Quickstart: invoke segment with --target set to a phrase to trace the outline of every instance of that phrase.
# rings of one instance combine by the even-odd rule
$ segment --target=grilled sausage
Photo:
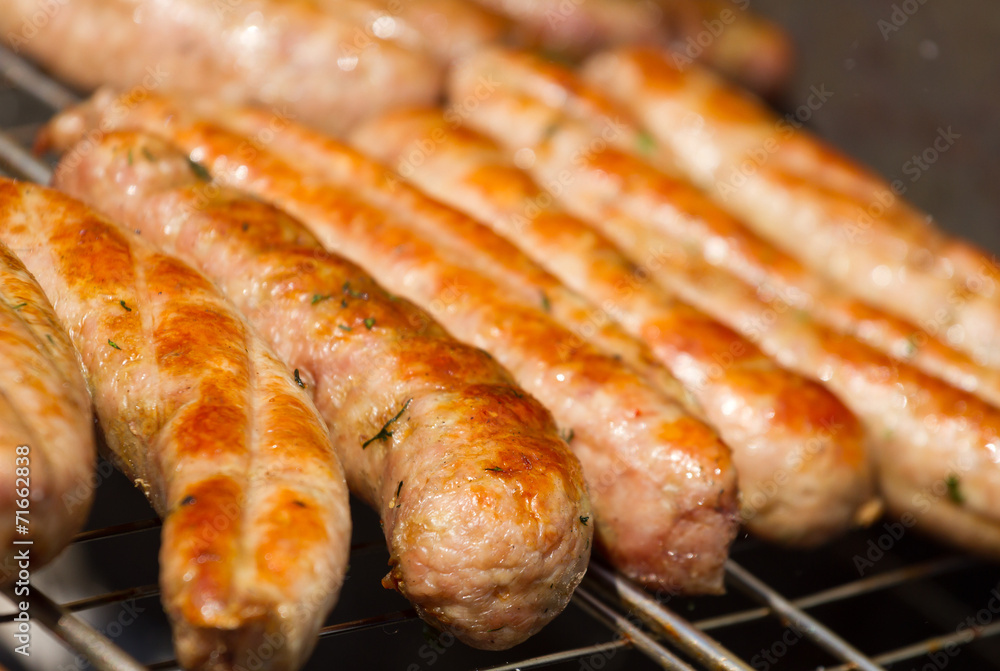
[[[388,164],[402,167],[415,185],[480,219],[621,322],[634,335],[643,339],[684,384],[732,450],[739,477],[743,518],[751,530],[764,537],[796,545],[817,544],[848,528],[872,497],[872,475],[858,422],[835,397],[820,386],[777,367],[754,346],[714,320],[675,299],[649,280],[649,271],[629,262],[608,240],[582,222],[551,205],[552,197],[539,189],[525,174],[503,160],[501,151],[490,141],[465,129],[452,129],[438,109],[396,111],[359,127],[351,134],[352,143]],[[435,145],[432,152],[421,153],[419,169],[406,170],[408,157],[416,155],[428,139]]]
[[[0,488],[0,513],[5,521],[0,536],[3,563],[0,567],[0,583],[17,580],[20,566],[17,557],[27,552],[31,568],[41,567],[66,546],[85,521],[94,495],[90,477],[95,458],[90,399],[79,369],[76,354],[40,286],[9,248],[0,242]],[[0,224],[14,215],[0,209]],[[14,545],[14,541],[30,541],[31,545]]]
[[[500,41],[507,28],[505,22],[499,17],[463,0],[315,0],[325,11],[358,26],[354,39],[363,44],[366,39],[377,38],[396,42],[406,49],[431,53],[444,63],[476,50],[480,45]]]
[[[473,83],[485,78],[495,83],[492,95],[477,104],[471,123],[490,123],[512,149],[532,147],[543,141],[546,148],[533,163],[533,171],[542,183],[554,185],[567,196],[567,206],[580,208],[578,214],[591,207],[603,207],[608,218],[623,214],[649,221],[687,246],[699,247],[714,265],[724,261],[746,281],[764,288],[763,292],[778,310],[805,310],[829,327],[867,342],[878,349],[993,403],[1000,403],[1000,369],[986,368],[938,340],[932,334],[853,298],[808,272],[798,261],[763,240],[684,180],[655,170],[639,158],[653,158],[659,144],[612,101],[584,83],[570,71],[527,54],[497,50],[482,51],[454,74],[455,103],[448,115],[463,111],[459,102]],[[517,124],[505,123],[513,115],[522,120]]]
[[[162,600],[172,623],[178,660],[188,669],[219,669],[259,662],[254,651],[267,642],[276,650],[266,664],[273,669],[297,669],[312,649],[318,627],[336,599],[346,568],[350,538],[348,495],[343,473],[316,409],[289,372],[206,278],[62,194],[32,185],[2,181],[0,239],[16,250],[50,297],[80,356],[111,458],[144,491],[164,523],[160,559]]]
[[[816,270],[829,276],[863,299],[918,324],[931,335],[947,333],[946,343],[971,355],[978,364],[1000,367],[1000,275],[988,255],[970,244],[948,236],[928,222],[928,217],[901,200],[886,182],[829,147],[809,133],[792,127],[750,96],[733,89],[700,68],[677,69],[659,53],[641,50],[625,50],[596,56],[584,70],[585,79],[628,107],[657,139],[651,157],[662,155],[724,208],[740,216],[760,234]],[[758,169],[747,170],[748,161]]]
[[[604,46],[631,44],[652,44],[670,46],[674,60],[684,65],[697,61],[705,61],[758,90],[771,91],[780,89],[790,73],[793,55],[790,41],[779,28],[731,2],[723,0],[659,0],[655,2],[636,0],[590,0],[572,3],[558,0],[476,0],[480,4],[506,16],[520,26],[523,40],[539,44],[550,51],[579,55]]]
[[[549,414],[537,402],[518,391],[505,371],[481,352],[458,344],[423,312],[388,295],[357,267],[329,253],[297,222],[277,210],[212,183],[199,182],[185,156],[156,137],[122,134],[106,137],[78,166],[57,170],[57,184],[139,229],[141,233],[205,270],[256,324],[313,394],[328,423],[353,491],[379,511],[390,551],[391,571],[383,583],[410,598],[425,618],[471,644],[486,648],[510,647],[538,630],[565,607],[587,564],[593,528],[585,523],[591,514],[579,464],[561,440]]]
[[[12,48],[36,60],[66,82],[87,90],[103,84],[132,89],[130,99],[139,100],[153,90],[182,91],[241,101],[254,100],[331,131],[339,131],[374,112],[403,103],[431,102],[440,92],[442,66],[426,53],[407,51],[325,11],[310,0],[178,0],[167,3],[150,0],[77,0],[61,4],[40,26],[32,22],[39,9],[36,0],[12,0],[0,6],[0,31]]]
[[[301,173],[263,148],[255,151],[251,161],[239,155],[247,140],[204,122],[193,122],[175,109],[164,117],[162,105],[137,105],[126,115],[98,118],[104,124],[145,128],[169,135],[187,152],[210,165],[220,180],[249,190],[253,195],[281,206],[300,219],[325,244],[370,269],[388,288],[425,306],[457,337],[487,349],[512,371],[520,384],[547,405],[567,434],[582,463],[594,502],[597,538],[613,562],[627,574],[646,583],[689,593],[721,591],[723,562],[736,530],[736,489],[728,450],[708,427],[685,413],[618,361],[595,350],[558,325],[543,310],[507,300],[490,279],[460,265],[374,207],[345,190]],[[86,128],[94,110],[85,110],[62,123],[63,130]]]

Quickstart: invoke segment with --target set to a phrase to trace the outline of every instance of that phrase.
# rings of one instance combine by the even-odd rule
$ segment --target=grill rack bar
[[[803,609],[851,598],[910,581],[951,572],[975,562],[966,557],[950,557],[854,581],[792,601],[788,600],[731,559],[726,564],[727,580],[764,606],[690,623],[623,578],[596,563],[591,566],[591,573],[615,591],[623,606],[633,610],[654,632],[711,669],[743,671],[750,668],[704,632],[773,615],[788,626],[796,625],[807,637],[845,663],[835,667],[828,667],[828,671],[885,671],[879,664],[891,664],[922,655],[950,644],[965,644],[980,638],[1000,635],[1000,622],[979,629],[930,638],[869,658],[807,613]],[[146,586],[99,595],[60,606],[33,590],[57,618],[38,618],[76,651],[88,656],[97,669],[112,671],[166,671],[178,668],[175,660],[166,660],[142,667],[102,635],[69,613],[134,598],[144,598],[157,594],[157,588]],[[584,584],[574,596],[574,603],[617,633],[616,640],[566,650],[487,669],[483,671],[506,671],[537,667],[631,647],[639,649],[665,669],[694,670],[659,643],[655,638],[596,596]],[[56,111],[81,100],[79,96],[0,44],[0,76]],[[51,177],[51,169],[0,128],[0,161],[29,180],[47,184]],[[414,610],[410,609],[326,626],[319,632],[322,638],[418,619]],[[159,520],[146,520],[82,532],[73,541],[82,543],[134,533],[159,526]],[[0,624],[11,621],[11,616],[0,617]]]
[[[792,628],[792,625],[834,656],[863,671],[886,671],[884,669],[839,636],[826,626],[793,604],[730,558],[726,566],[727,574],[738,588],[766,606],[771,612],[778,616]]]
[[[65,608],[47,597],[44,593],[33,587],[31,595],[31,617],[39,621],[51,632],[73,649],[86,656],[93,667],[99,671],[146,671],[146,667],[140,664],[106,637],[88,624],[76,617]],[[14,603],[17,599],[11,587],[3,588],[3,594]]]

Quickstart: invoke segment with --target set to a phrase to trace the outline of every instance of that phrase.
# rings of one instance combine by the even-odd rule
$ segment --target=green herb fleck
[[[343,287],[344,293],[356,298],[360,298],[363,300],[368,300],[369,296],[367,293],[354,290],[351,287],[351,281],[345,281]]]
[[[332,295],[324,295],[314,294],[311,301],[311,304],[314,305],[325,300],[332,298]]]
[[[551,304],[547,294],[543,291],[541,294],[541,305],[543,309],[546,313],[551,313]]]
[[[561,431],[560,435],[567,444],[572,442],[575,436],[575,432],[571,427],[568,431],[562,432]]]
[[[13,305],[13,310],[18,311],[22,308],[27,306],[28,304],[27,302],[23,302],[19,304],[14,306]]]
[[[121,350],[121,348],[115,343],[112,340],[108,339],[108,345],[112,347],[117,350]]]
[[[190,169],[199,180],[204,181],[211,181],[211,176],[208,170],[200,163],[192,160],[188,157],[188,164]]]
[[[352,327],[343,324],[339,324],[337,327],[343,331],[347,332],[351,332],[353,330]]]
[[[127,161],[129,166],[132,166],[134,162],[133,155],[133,149],[130,147],[128,151],[127,157]]]
[[[127,312],[131,312],[132,310],[126,303],[124,300],[120,300],[120,304],[122,308],[126,310]]]
[[[550,140],[556,134],[559,129],[559,122],[553,122],[548,124],[544,130],[542,136],[542,140],[546,141]]]
[[[491,467],[484,469],[487,471],[499,472],[503,472],[504,469],[500,467]]]
[[[911,358],[916,355],[919,348],[916,334],[912,334],[907,338],[905,356],[907,358]]]
[[[364,324],[367,329],[371,330],[375,324],[376,319],[369,317],[364,320]]]
[[[582,516],[579,518],[581,523],[585,526],[587,526],[590,518],[589,516]]]
[[[341,308],[346,308],[348,307],[348,303],[346,299],[342,299],[340,304],[341,306]]]
[[[371,438],[362,443],[362,449],[364,449],[370,444],[375,441],[385,442],[392,437],[393,432],[388,430],[389,426],[398,420],[403,414],[411,403],[412,398],[406,401],[398,413],[387,421],[381,428],[379,432]]]
[[[951,501],[956,504],[960,504],[964,503],[964,497],[959,488],[960,482],[958,476],[950,474],[945,481],[946,487],[947,485],[948,496]]]
[[[148,161],[153,162],[157,160],[155,156],[151,153],[147,147],[143,147],[142,152],[144,156]]]
[[[302,388],[306,387],[305,383],[301,380],[299,369],[295,368],[294,371],[294,379],[297,385]]]
[[[242,230],[242,231],[247,232],[250,226],[251,225],[247,222],[243,222],[241,226]]]
[[[488,632],[495,632],[505,628],[505,625],[500,625],[502,626],[492,629],[488,630]]]
[[[50,343],[51,344],[55,345],[54,339],[52,338],[51,334],[48,334],[47,332],[46,337]]]
[[[640,131],[636,137],[637,147],[640,153],[645,154],[650,154],[656,149],[656,139],[647,131]]]

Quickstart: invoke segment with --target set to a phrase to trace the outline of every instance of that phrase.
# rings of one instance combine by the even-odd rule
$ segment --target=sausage
[[[728,263],[724,266],[696,246],[676,239],[662,227],[638,220],[603,200],[578,198],[580,191],[566,188],[558,199],[621,247],[634,260],[644,259],[651,249],[672,249],[654,273],[656,279],[683,299],[742,334],[783,365],[827,385],[865,425],[875,453],[881,484],[895,477],[908,486],[922,489],[954,479],[962,481],[961,489],[977,488],[979,495],[962,495],[961,516],[977,516],[990,526],[1000,512],[991,481],[1000,474],[992,455],[1000,432],[1000,411],[974,395],[954,388],[847,335],[837,333],[804,311],[774,300],[758,288],[744,282]],[[553,114],[553,110],[526,96],[497,91],[470,116],[468,121],[503,142],[510,140],[506,129],[515,128],[520,140],[534,132],[535,166],[571,155],[577,142],[586,137],[573,122]],[[627,155],[610,148],[613,160],[607,160],[594,150],[583,164],[601,165],[608,175],[622,175],[612,169],[617,162],[637,167],[639,179],[645,179],[641,164],[627,161]],[[976,549],[997,554],[1000,548],[982,546],[978,543],[992,534],[971,534],[951,540],[974,542]],[[912,501],[888,501],[897,512],[911,510]],[[703,220],[699,209],[686,211],[695,227]],[[685,196],[691,189],[678,181],[677,186]],[[552,118],[560,119],[559,125],[550,131]],[[937,499],[935,511],[949,502]],[[572,185],[579,179],[576,175],[565,183]],[[904,486],[894,486],[891,491],[905,491]],[[598,179],[587,181],[597,189]]]
[[[59,186],[93,203],[204,270],[260,329],[314,397],[328,423],[352,491],[379,511],[390,552],[391,570],[383,583],[409,598],[426,620],[483,649],[510,647],[537,631],[564,608],[586,568],[592,536],[591,513],[580,466],[561,439],[548,411],[514,385],[508,374],[485,354],[456,342],[423,312],[387,294],[356,266],[326,252],[303,226],[278,210],[213,183],[199,181],[185,155],[158,138],[125,133],[108,135],[72,168],[64,162],[55,174]]]
[[[67,83],[85,90],[104,84],[131,90],[131,99],[139,100],[154,90],[171,90],[241,101],[256,101],[297,119],[337,132],[370,114],[403,103],[431,102],[440,94],[443,66],[427,53],[412,51],[365,33],[363,29],[307,0],[251,0],[210,2],[183,0],[165,3],[154,0],[77,0],[61,4],[40,26],[32,22],[39,10],[36,0],[11,0],[0,7],[0,33],[14,50],[37,61]]]
[[[538,44],[547,50],[574,56],[612,45],[643,44],[670,46],[672,58],[682,64],[703,61],[763,92],[779,90],[790,75],[793,56],[790,40],[777,26],[724,0],[659,0],[655,2],[636,0],[589,0],[585,2],[569,3],[556,0],[476,0],[480,4],[508,17],[520,27],[520,40]]]
[[[866,301],[920,325],[931,334],[950,333],[946,343],[969,354],[979,365],[1000,366],[1000,275],[986,252],[947,235],[928,222],[928,217],[900,199],[884,180],[845,157],[809,133],[792,127],[756,100],[698,68],[678,69],[659,53],[641,50],[625,50],[596,56],[583,71],[584,79],[627,107],[656,138],[652,159],[662,155],[724,208],[743,218],[754,230],[816,271],[826,274]],[[679,119],[700,119],[696,132],[677,133]],[[759,168],[751,176],[740,172],[740,164],[760,155]]]
[[[163,604],[173,626],[176,653],[184,668],[214,670],[261,663],[254,651],[270,641],[275,653],[265,664],[268,669],[298,669],[313,648],[318,628],[334,603],[342,583],[349,553],[350,523],[346,483],[322,420],[289,371],[206,278],[68,197],[35,185],[0,181],[0,240],[16,250],[51,300],[78,353],[112,461],[143,490],[163,521],[159,577]]]
[[[364,266],[391,290],[422,305],[458,338],[487,350],[551,410],[581,461],[594,503],[597,541],[613,563],[628,575],[647,584],[688,593],[720,592],[723,564],[736,530],[736,488],[728,447],[709,429],[612,357],[603,354],[559,325],[539,307],[510,301],[491,279],[464,267],[355,194],[299,172],[264,148],[255,151],[251,161],[239,154],[247,140],[207,123],[187,118],[178,110],[153,103],[136,105],[125,115],[97,117],[112,127],[139,127],[166,134],[192,156],[210,166],[217,179],[281,207],[300,219],[324,244]],[[85,129],[95,110],[84,110],[52,129],[56,136],[73,128]]]
[[[422,155],[419,169],[407,170],[411,182],[479,219],[617,319],[634,335],[645,340],[694,397],[732,450],[740,481],[741,514],[750,529],[762,537],[796,545],[815,545],[849,528],[861,511],[870,512],[873,478],[860,424],[837,399],[816,383],[779,368],[749,342],[651,283],[648,269],[631,263],[605,237],[551,204],[552,199],[519,170],[503,160],[501,150],[489,140],[466,129],[453,129],[439,110],[428,108],[395,111],[356,128],[350,138],[353,144],[389,165],[404,167],[430,137],[435,150]]]
[[[396,42],[405,49],[430,53],[442,62],[448,62],[474,50],[482,45],[500,41],[508,29],[505,21],[498,16],[464,0],[407,0],[403,2],[388,0],[319,0],[320,6],[327,12],[358,26],[361,31],[355,31],[354,42],[362,49],[372,37]]]
[[[94,496],[90,478],[96,457],[92,426],[91,401],[69,338],[58,322],[41,287],[7,246],[0,242],[0,465],[0,514],[5,521],[0,539],[3,562],[0,566],[0,583],[17,581],[25,551],[32,569],[42,566],[58,554],[85,523]],[[0,221],[15,214],[0,210]],[[17,541],[30,541],[30,545],[13,543]]]
[[[777,310],[806,310],[827,326],[865,341],[880,350],[992,402],[1000,402],[1000,369],[986,368],[933,336],[942,331],[934,325],[929,332],[856,299],[812,274],[795,259],[759,237],[683,179],[656,170],[639,158],[654,158],[660,145],[614,102],[580,80],[571,71],[525,54],[487,49],[455,71],[452,84],[454,104],[447,115],[462,111],[466,91],[483,77],[495,83],[492,95],[476,105],[475,114],[467,114],[470,124],[489,124],[511,149],[549,147],[538,155],[532,170],[543,184],[555,184],[567,197],[567,208],[578,207],[577,215],[592,206],[605,208],[605,216],[624,214],[646,220],[686,246],[697,247],[716,264],[724,262],[747,282],[760,286]],[[506,122],[513,115],[522,120],[518,125]],[[548,105],[548,101],[560,105],[562,112]]]

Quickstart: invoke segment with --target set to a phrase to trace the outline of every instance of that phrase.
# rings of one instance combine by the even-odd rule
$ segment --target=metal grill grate
[[[595,561],[568,611],[532,640],[512,651],[491,653],[470,650],[426,629],[400,596],[379,589],[377,576],[384,569],[385,551],[372,513],[356,505],[352,572],[307,669],[345,668],[486,669],[493,671],[553,667],[568,669],[706,669],[731,671],[751,669],[888,669],[906,661],[908,669],[1000,669],[1000,593],[996,568],[972,558],[953,555],[888,522],[850,535],[832,546],[810,553],[777,550],[748,538],[738,540],[726,568],[730,595],[696,599],[649,594]],[[155,584],[158,522],[144,501],[119,474],[102,477],[88,530],[76,536],[72,550],[39,575],[56,576],[82,562],[95,583],[94,593],[58,604],[32,586],[31,600],[33,619],[79,655],[66,669],[91,667],[116,671],[177,669],[169,654],[169,636]],[[54,111],[77,100],[75,94],[5,49],[0,48],[0,162],[12,176],[46,183],[51,169],[26,151],[38,128]],[[141,602],[135,622],[113,629],[105,612]],[[13,612],[0,616],[0,642],[13,641]],[[5,644],[0,647],[0,661],[19,669],[23,662]]]

